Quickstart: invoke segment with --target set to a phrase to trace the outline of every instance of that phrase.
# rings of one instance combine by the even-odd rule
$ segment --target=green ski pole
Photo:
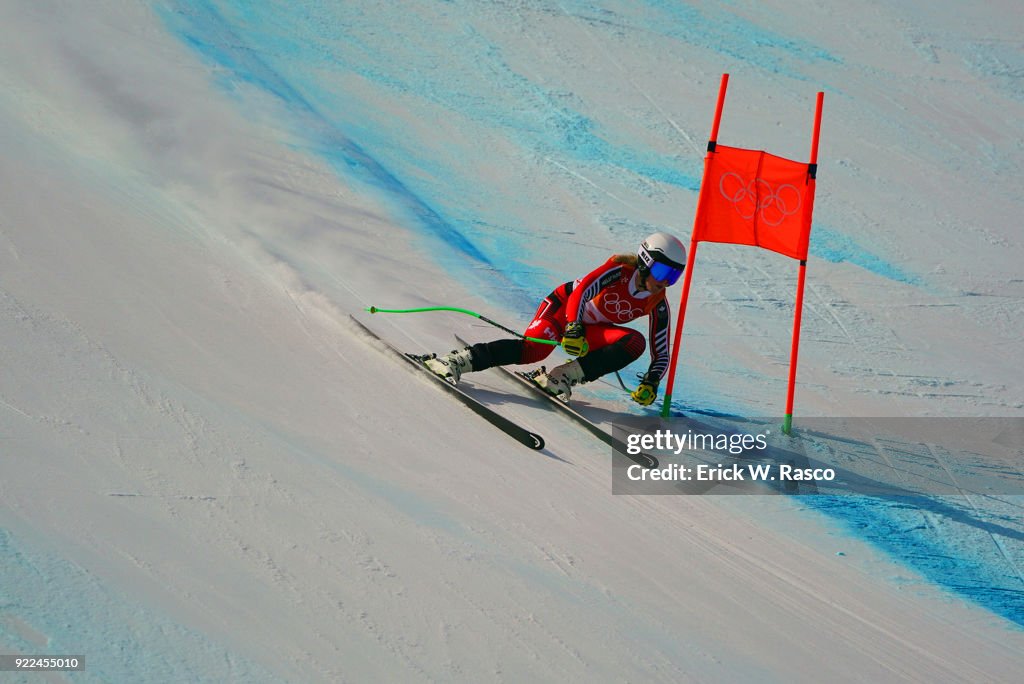
[[[465,314],[476,318],[488,324],[527,341],[555,346],[560,346],[560,342],[541,338],[527,337],[476,312],[466,309],[454,307],[446,307],[442,306],[407,309],[384,309],[373,306],[370,306],[365,310],[372,314],[381,313],[401,314],[439,311],[447,311]]]

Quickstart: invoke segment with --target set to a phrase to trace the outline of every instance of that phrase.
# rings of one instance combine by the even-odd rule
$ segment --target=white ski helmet
[[[647,237],[641,245],[638,251],[638,269],[643,276],[649,276],[660,281],[666,281],[669,286],[675,284],[684,271],[687,258],[685,248],[681,241],[674,236],[661,232],[657,232]]]

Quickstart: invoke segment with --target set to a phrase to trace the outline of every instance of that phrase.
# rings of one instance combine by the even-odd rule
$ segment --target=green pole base
[[[792,414],[786,414],[783,424],[781,428],[783,434],[787,435],[791,435],[792,431],[792,421],[793,417]]]

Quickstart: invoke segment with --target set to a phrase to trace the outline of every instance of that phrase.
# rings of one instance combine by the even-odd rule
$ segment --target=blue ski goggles
[[[685,269],[657,261],[653,261],[648,268],[649,272],[649,277],[655,280],[667,282],[667,286],[675,285]]]

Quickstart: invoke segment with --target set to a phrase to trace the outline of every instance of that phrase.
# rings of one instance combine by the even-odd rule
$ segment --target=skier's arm
[[[670,311],[667,303],[663,298],[649,314],[649,331],[651,362],[648,370],[641,381],[640,386],[632,394],[633,399],[643,405],[650,405],[657,396],[657,388],[668,366],[669,356]]]
[[[614,261],[610,260],[587,275],[576,284],[568,299],[566,307],[566,323],[581,322],[586,304],[592,299],[605,287],[613,283],[621,276],[622,266]]]

